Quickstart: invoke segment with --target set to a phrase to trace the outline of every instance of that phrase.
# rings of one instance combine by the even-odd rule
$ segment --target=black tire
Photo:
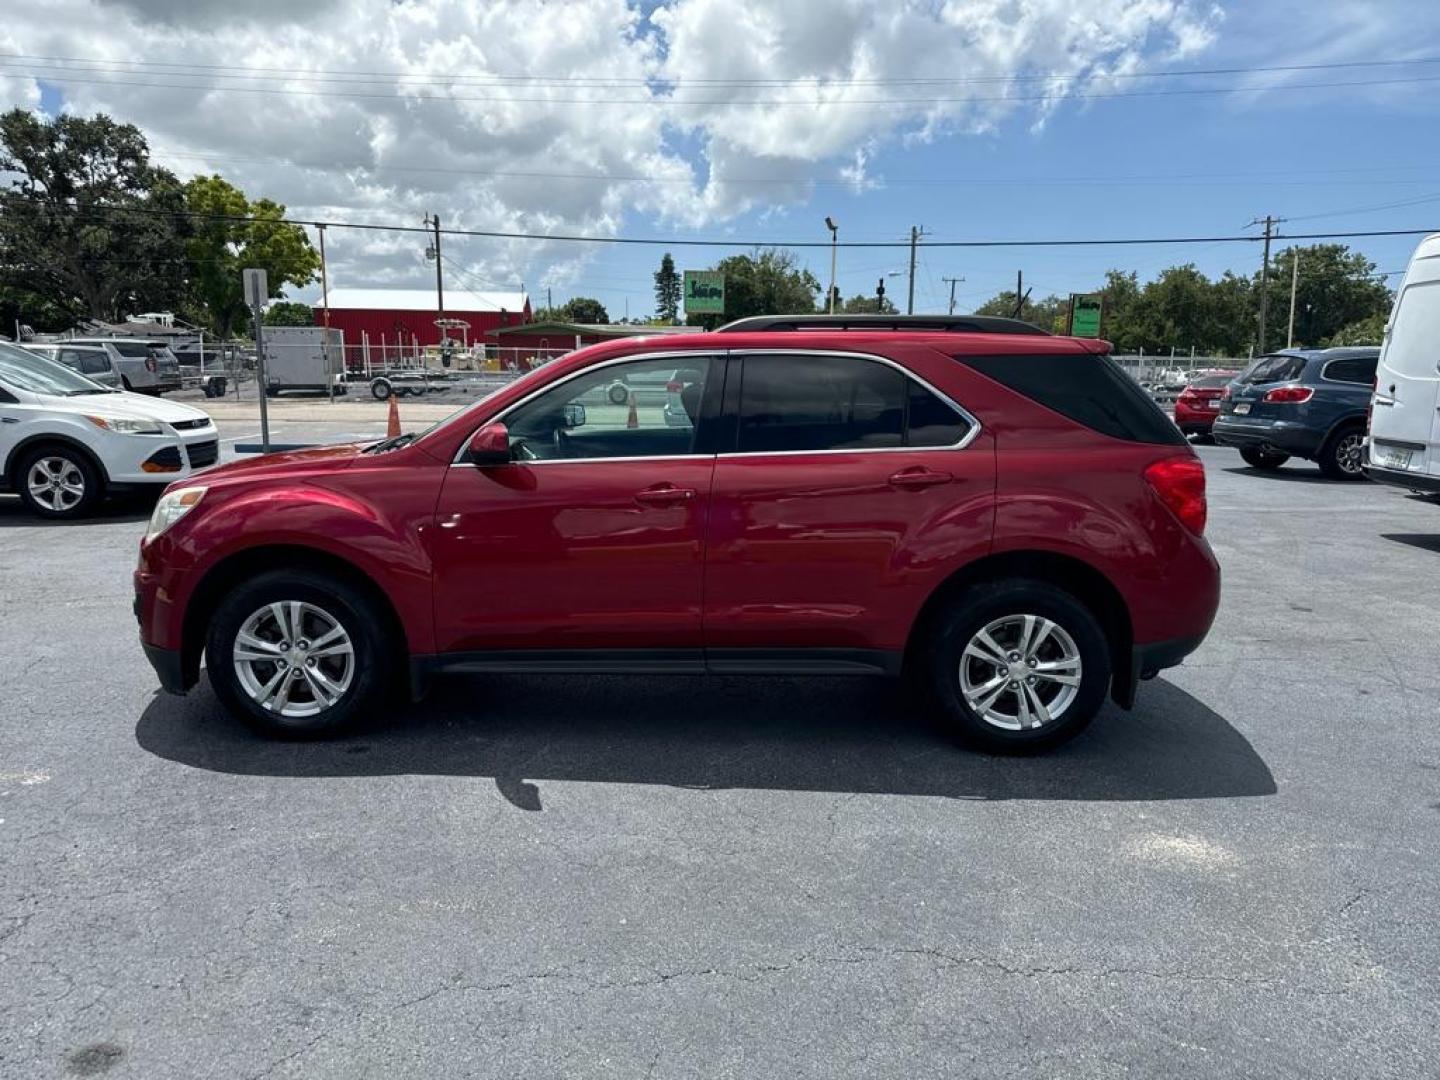
[[[1363,466],[1363,447],[1365,436],[1364,428],[1359,425],[1350,425],[1341,428],[1331,434],[1322,448],[1317,463],[1323,475],[1330,479],[1351,481],[1367,479]]]
[[[1272,451],[1266,451],[1256,447],[1245,447],[1240,449],[1240,453],[1243,460],[1252,467],[1264,471],[1275,471],[1282,467],[1289,459],[1289,455]]]
[[[392,385],[389,380],[382,378],[377,378],[370,383],[371,396],[376,400],[381,401],[388,400],[392,392]]]
[[[1075,597],[1048,583],[1018,578],[985,583],[966,590],[938,619],[930,644],[928,662],[930,688],[945,727],[964,742],[987,751],[1002,753],[1029,753],[1056,747],[1085,729],[1104,703],[1111,677],[1111,655],[1105,633],[1095,615]],[[1048,632],[1039,650],[1040,664],[1056,662],[1072,648],[1080,661],[1079,685],[1054,719],[1026,727],[1010,728],[1002,725],[1003,716],[988,720],[967,702],[962,685],[962,661],[969,666],[966,673],[989,671],[998,677],[1000,669],[987,661],[965,656],[968,645],[985,629],[998,621],[1034,615],[1052,622],[1069,641],[1068,648],[1054,631]],[[1065,686],[1047,681],[1040,675],[1014,681],[1002,689],[993,707],[1022,724],[1020,698],[1052,707],[1068,692]],[[1035,667],[1021,654],[1022,671]],[[1007,649],[1013,642],[992,638]],[[1030,710],[1032,722],[1040,714]]]
[[[84,452],[63,444],[45,444],[28,449],[19,461],[14,478],[14,487],[26,507],[38,516],[52,520],[76,520],[89,516],[103,498],[105,485],[103,473]],[[38,468],[55,477],[67,487],[49,489],[59,494],[47,494],[44,501],[30,490],[32,472]],[[75,498],[72,491],[76,487],[80,488],[79,498]]]
[[[133,392],[133,389],[128,378],[122,375],[121,377],[122,389],[128,392]]]
[[[377,602],[364,590],[340,578],[321,572],[279,570],[262,574],[238,586],[223,598],[212,617],[206,643],[206,665],[212,687],[231,712],[260,734],[284,739],[328,737],[346,730],[387,699],[397,669],[395,643],[387,631],[388,623]],[[301,616],[303,625],[315,628],[315,608],[345,630],[353,649],[349,681],[335,702],[307,716],[288,716],[258,703],[241,680],[234,657],[236,638],[247,622],[270,604],[307,604],[312,609]],[[297,706],[321,704],[303,672],[296,676],[291,668]],[[257,682],[281,673],[280,664],[266,661],[248,668]],[[287,644],[286,656],[293,658],[299,640]],[[268,642],[279,635],[277,631],[261,638]],[[320,659],[321,665],[332,663],[334,659]],[[338,669],[331,667],[328,674],[335,676]]]

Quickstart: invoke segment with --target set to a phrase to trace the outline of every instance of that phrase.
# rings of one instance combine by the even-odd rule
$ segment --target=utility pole
[[[448,355],[446,343],[447,335],[443,297],[443,277],[440,218],[436,215],[432,217],[427,216],[425,223],[433,226],[433,249],[436,268],[437,303],[437,326],[439,330],[441,360],[442,366],[447,367],[446,359]]]
[[[920,238],[925,234],[922,226],[912,226],[910,238],[910,251],[909,260],[907,314],[914,314],[914,292],[917,246]]]
[[[547,311],[553,312],[553,304],[552,291],[550,286],[547,286]]]
[[[1263,219],[1256,219],[1248,224],[1253,225],[1260,224],[1264,226],[1263,242],[1264,240],[1261,280],[1260,286],[1261,290],[1259,314],[1258,352],[1263,355],[1266,350],[1266,339],[1268,308],[1268,278],[1271,242],[1274,232],[1274,226],[1284,220],[1268,215]]]
[[[1299,248],[1292,248],[1292,281],[1290,299],[1289,322],[1287,336],[1287,349],[1293,346],[1298,278],[1298,270]]]
[[[835,314],[836,300],[837,249],[838,243],[838,226],[832,217],[828,216],[825,219],[825,224],[831,235],[831,262],[828,301],[828,311],[831,315]]]
[[[1015,293],[1016,299],[1014,318],[1019,319],[1023,318],[1023,306],[1029,294],[1023,287],[1023,271],[1017,271],[1017,284]]]
[[[967,280],[962,276],[957,277],[942,277],[941,281],[949,283],[950,287],[949,297],[948,314],[953,315],[955,311],[956,304],[955,289],[956,284]]]
[[[328,279],[325,242],[325,224],[317,224],[321,267],[322,289],[322,320],[324,329],[322,353],[326,358],[326,375],[330,402],[334,403],[335,386],[334,373],[329,370],[330,344],[330,314],[328,304]],[[343,346],[341,356],[342,369],[344,364]]]

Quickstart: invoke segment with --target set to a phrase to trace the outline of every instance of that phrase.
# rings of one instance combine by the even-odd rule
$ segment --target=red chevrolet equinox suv
[[[1025,323],[977,317],[795,317],[748,318],[709,333],[618,341],[582,349],[532,372],[418,435],[265,456],[224,465],[167,490],[143,539],[135,582],[142,643],[165,689],[182,694],[196,683],[203,655],[214,692],[239,716],[266,733],[295,736],[334,732],[400,690],[418,699],[439,672],[918,674],[944,722],[975,745],[1011,751],[1053,745],[1083,729],[1108,696],[1129,708],[1139,680],[1180,662],[1206,635],[1218,606],[1219,570],[1207,541],[1204,469],[1176,427],[1106,354],[1106,343],[1046,335]]]

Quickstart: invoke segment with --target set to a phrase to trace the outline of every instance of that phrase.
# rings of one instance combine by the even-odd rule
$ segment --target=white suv
[[[32,511],[49,518],[78,518],[93,510],[105,493],[143,486],[159,487],[218,461],[218,433],[210,416],[195,408],[142,395],[110,390],[64,366],[14,346],[0,344],[0,488],[15,491]]]

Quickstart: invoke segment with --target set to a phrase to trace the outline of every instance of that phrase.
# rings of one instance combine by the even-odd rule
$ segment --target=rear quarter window
[[[1166,445],[1187,445],[1184,436],[1157,404],[1108,356],[1082,353],[1002,356],[955,356],[956,360],[1040,404],[1103,435],[1132,442]]]
[[[1370,386],[1375,380],[1378,358],[1349,357],[1330,361],[1323,369],[1322,376],[1325,380]]]

